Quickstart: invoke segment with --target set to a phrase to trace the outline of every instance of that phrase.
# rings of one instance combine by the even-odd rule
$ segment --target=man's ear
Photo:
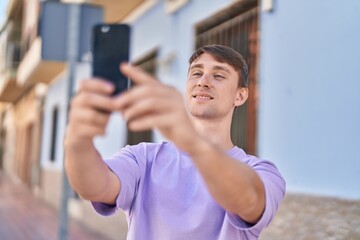
[[[236,97],[234,103],[235,107],[240,106],[244,104],[248,98],[249,93],[249,89],[245,87],[241,87],[237,89]]]

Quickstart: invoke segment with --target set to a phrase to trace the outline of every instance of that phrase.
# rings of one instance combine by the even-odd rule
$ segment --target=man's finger
[[[105,128],[111,114],[107,113],[101,112],[94,109],[82,108],[70,112],[71,114],[71,120],[75,120],[78,125],[81,126],[84,124],[93,125],[101,128]]]
[[[129,90],[122,93],[118,96],[115,99],[114,108],[121,111],[132,105],[140,100],[143,100],[155,97],[163,100],[166,101],[172,96],[169,92],[164,90],[170,88],[166,86],[159,84],[142,84],[144,85],[139,85],[134,87]]]
[[[130,64],[126,63],[122,63],[120,66],[120,71],[125,75],[131,79],[134,83],[139,84],[147,84],[158,83],[158,82],[154,77],[147,73],[145,71],[138,67],[131,66]]]
[[[79,91],[79,92],[83,91],[88,92],[96,92],[96,93],[109,95],[110,94],[115,90],[115,86],[110,82],[106,81],[107,80],[97,78],[93,78],[93,79],[84,80],[80,82]]]
[[[93,108],[107,112],[111,112],[115,110],[116,110],[116,101],[114,101],[114,99],[109,96],[103,95],[97,93],[87,92],[82,92],[75,96],[71,102],[71,108],[84,108],[82,107],[89,108]]]
[[[123,111],[123,115],[124,119],[129,120],[134,119],[140,116],[143,116],[147,114],[157,114],[165,112],[167,112],[173,108],[173,106],[168,104],[168,102],[163,99],[155,98],[148,98],[148,99],[140,101],[135,102],[133,105]]]

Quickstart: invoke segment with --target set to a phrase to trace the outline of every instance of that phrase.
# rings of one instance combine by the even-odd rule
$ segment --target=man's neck
[[[216,146],[225,151],[229,150],[234,147],[234,145],[231,140],[230,129],[231,131],[231,122],[226,119],[221,120],[223,121],[215,120],[204,119],[192,118],[195,127],[199,134]]]

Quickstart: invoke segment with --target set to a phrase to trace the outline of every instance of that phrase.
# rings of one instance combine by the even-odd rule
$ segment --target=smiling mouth
[[[214,99],[214,98],[208,95],[196,94],[192,96],[194,99],[203,100],[210,100]]]

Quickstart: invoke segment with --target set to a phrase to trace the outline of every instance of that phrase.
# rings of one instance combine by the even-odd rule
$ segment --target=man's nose
[[[197,86],[205,87],[209,88],[211,85],[210,80],[210,76],[208,74],[204,74],[198,79]]]

